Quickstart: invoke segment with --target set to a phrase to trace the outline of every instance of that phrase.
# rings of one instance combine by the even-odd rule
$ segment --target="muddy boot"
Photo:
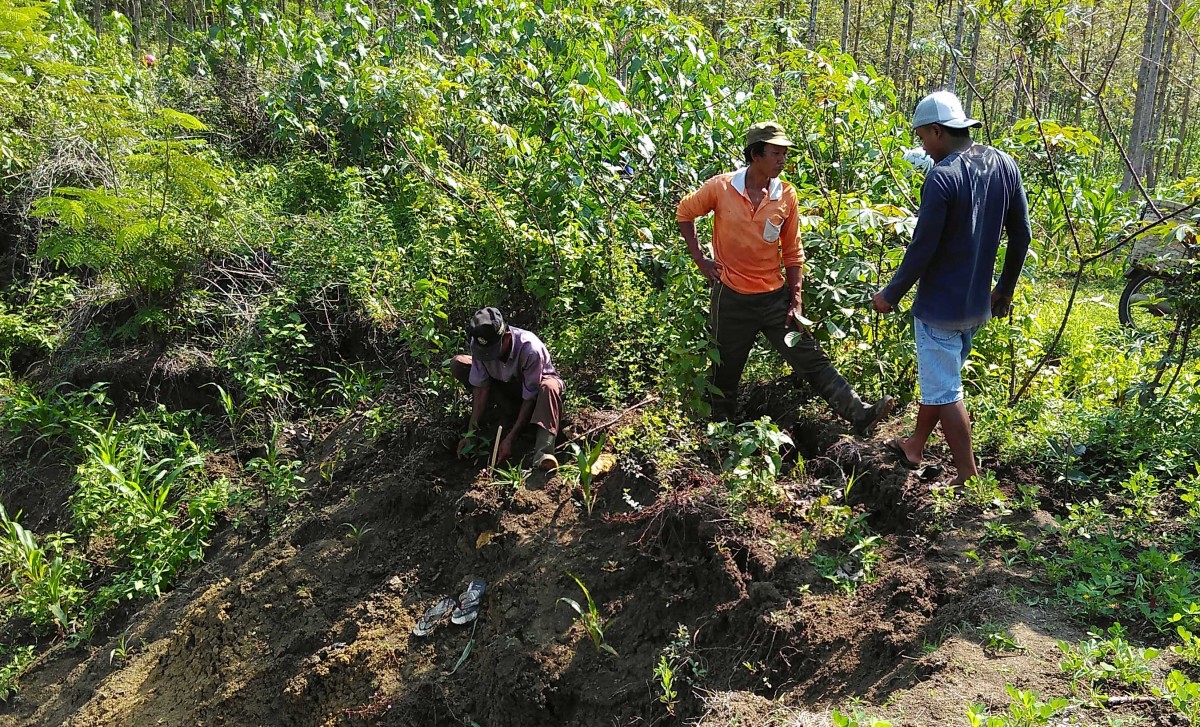
[[[559,463],[553,453],[555,445],[555,435],[538,425],[535,438],[535,446],[531,456],[531,467],[545,471],[552,471],[557,469]]]
[[[857,436],[864,437],[870,436],[876,426],[890,414],[895,404],[895,399],[887,394],[872,404],[868,404],[862,400],[847,381],[831,367],[812,378],[812,385],[837,414],[851,423],[853,431]]]

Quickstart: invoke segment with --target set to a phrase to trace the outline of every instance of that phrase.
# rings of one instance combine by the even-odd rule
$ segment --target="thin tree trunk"
[[[843,52],[847,51],[849,42],[851,9],[851,0],[843,0],[842,11],[842,27],[840,41],[840,48]]]
[[[1195,79],[1197,53],[1193,52],[1191,57],[1190,70],[1188,76],[1188,80],[1184,85],[1184,96],[1178,134],[1179,142],[1176,148],[1171,174],[1173,178],[1177,179],[1181,177],[1181,165],[1189,132],[1189,119],[1192,94],[1192,84]]]
[[[811,49],[815,49],[817,45],[817,24],[818,4],[817,0],[810,0],[809,13],[809,33],[808,44]]]
[[[957,90],[957,83],[958,71],[962,56],[961,50],[964,25],[965,2],[959,1],[954,37],[952,46],[949,50],[950,71],[947,86],[951,90]]]
[[[859,43],[863,24],[862,21],[862,14],[863,4],[862,0],[856,0],[855,5],[855,18],[853,38],[853,47],[852,54],[857,61],[859,50]]]
[[[1153,186],[1157,180],[1157,171],[1163,162],[1163,146],[1167,125],[1161,121],[1170,117],[1170,103],[1171,99],[1170,86],[1172,75],[1171,70],[1174,60],[1174,49],[1177,25],[1174,13],[1170,13],[1167,21],[1169,26],[1166,37],[1163,63],[1160,67],[1155,105],[1155,112],[1152,116],[1150,138],[1155,140],[1156,146],[1154,161],[1151,165],[1147,177],[1147,186]]]
[[[1153,155],[1149,153],[1148,144],[1154,139],[1156,106],[1159,100],[1158,85],[1165,56],[1167,33],[1173,13],[1175,0],[1148,0],[1147,21],[1143,41],[1142,58],[1138,74],[1134,110],[1127,149],[1131,168],[1127,168],[1122,183],[1122,190],[1126,191],[1134,187],[1135,175],[1144,180],[1153,176]]]
[[[975,95],[975,88],[978,81],[978,58],[981,39],[981,28],[982,15],[977,12],[971,38],[971,47],[970,58],[967,71],[967,87],[965,91],[965,100],[964,109],[969,117],[972,112],[972,108]]]
[[[913,95],[908,87],[908,82],[911,76],[910,59],[911,45],[915,12],[914,4],[916,0],[906,0],[907,4],[907,14],[905,30],[904,43],[900,68],[903,75],[904,82],[903,86],[910,94],[909,99]]]
[[[93,0],[92,9],[92,24],[94,31],[99,38],[102,35],[103,27],[103,13],[102,0]]]
[[[898,0],[892,0],[890,9],[886,40],[886,45],[882,67],[887,75],[891,75],[893,71],[894,65],[892,61],[893,43],[895,24],[898,7]]]

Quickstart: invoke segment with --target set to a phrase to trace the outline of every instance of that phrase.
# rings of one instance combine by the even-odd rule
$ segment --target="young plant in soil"
[[[595,479],[600,473],[597,465],[608,438],[603,435],[594,445],[581,447],[571,444],[575,454],[575,463],[563,468],[563,476],[565,481],[573,486],[579,486],[586,512],[590,517],[598,494],[598,489],[595,485]]]
[[[666,706],[668,714],[674,716],[678,696],[674,686],[675,672],[670,662],[665,655],[660,655],[660,659],[654,670],[654,674],[658,681],[659,693],[658,700]]]
[[[492,475],[492,482],[503,495],[510,496],[525,487],[528,477],[528,472],[517,463],[506,468],[496,468]]]
[[[1124,628],[1118,622],[1107,630],[1107,638],[1100,632],[1089,632],[1089,638],[1075,646],[1063,641],[1056,642],[1064,657],[1060,664],[1060,669],[1071,676],[1073,684],[1091,693],[1102,683],[1114,683],[1134,688],[1141,687],[1150,681],[1152,674],[1148,664],[1160,654],[1159,650],[1152,648],[1135,648],[1126,640]]]
[[[1061,698],[1055,698],[1045,702],[1041,701],[1039,695],[1031,691],[1024,691],[1007,684],[1006,689],[1012,701],[1008,709],[1008,714],[996,715],[990,714],[984,704],[971,704],[967,710],[968,724],[972,727],[1046,727],[1052,724],[1051,719],[1069,705],[1069,701]]]
[[[565,603],[577,613],[577,620],[583,627],[597,650],[617,656],[617,652],[605,640],[605,631],[607,627],[589,591],[579,578],[572,574],[567,574],[576,582],[584,595],[587,606],[585,610],[576,600],[562,596],[557,601]]]

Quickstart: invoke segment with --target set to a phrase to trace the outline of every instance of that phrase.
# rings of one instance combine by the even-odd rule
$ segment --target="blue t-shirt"
[[[914,284],[918,284],[912,315],[937,328],[964,329],[983,324],[990,319],[994,269],[1002,229],[1008,232],[1008,246],[1003,270],[995,288],[1008,297],[1014,292],[1031,238],[1027,201],[1016,162],[1004,152],[981,144],[973,144],[965,150],[948,155],[929,172],[924,183],[918,219],[913,238],[891,282],[882,291],[884,299],[895,306]]]

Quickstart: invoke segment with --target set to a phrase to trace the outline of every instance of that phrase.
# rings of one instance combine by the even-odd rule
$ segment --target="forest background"
[[[1187,212],[1161,222],[1145,203],[1160,198],[1191,206],[1200,194],[1200,133],[1194,124],[1197,3],[1182,0],[954,2],[655,2],[651,0],[328,3],[179,0],[109,4],[0,0],[0,340],[7,488],[23,487],[19,462],[49,459],[70,468],[73,488],[65,515],[32,523],[0,508],[4,658],[12,685],[48,639],[84,640],[122,600],[152,598],[203,557],[203,544],[226,517],[272,517],[300,496],[294,462],[272,455],[280,428],[314,415],[364,406],[380,432],[398,415],[377,397],[387,387],[432,418],[463,412],[442,363],[463,344],[461,324],[476,307],[494,304],[547,341],[578,406],[621,407],[658,394],[665,442],[706,414],[706,288],[675,231],[673,209],[682,195],[738,162],[743,131],[754,121],[777,118],[798,142],[786,172],[803,205],[807,314],[844,373],[865,393],[912,393],[916,379],[907,318],[872,314],[866,301],[897,266],[914,223],[922,179],[907,118],[923,93],[949,87],[984,124],[979,139],[1012,153],[1023,170],[1034,215],[1034,241],[1012,315],[982,331],[966,375],[980,446],[1001,462],[1028,464],[1117,526],[1111,563],[1089,568],[1070,560],[1052,577],[1069,607],[1089,617],[1135,621],[1161,632],[1175,614],[1198,610],[1186,568],[1195,533],[1183,524],[1155,545],[1133,527],[1161,496],[1184,524],[1200,493],[1200,373],[1191,339],[1200,293],[1193,265],[1169,289],[1175,313],[1168,326],[1138,331],[1118,325],[1116,308],[1132,248],[1143,238],[1193,239]],[[262,446],[240,479],[207,471],[207,452],[250,444]],[[1172,593],[1150,592],[1136,563],[1153,547],[1179,557],[1161,566]],[[779,359],[762,352],[751,361],[749,380],[782,375]]]

